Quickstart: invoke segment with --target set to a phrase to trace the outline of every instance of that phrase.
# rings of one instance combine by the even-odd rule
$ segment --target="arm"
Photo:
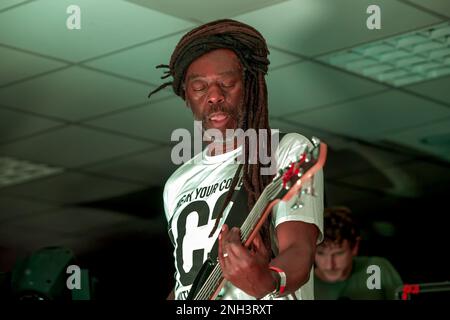
[[[230,230],[224,225],[219,240],[219,260],[223,271],[224,277],[246,293],[257,298],[263,297],[274,290],[276,286],[277,279],[269,268],[268,253],[265,248],[260,237],[256,237],[253,244],[253,251],[250,251],[243,246],[240,240],[240,231],[237,227]],[[299,221],[291,221],[280,224],[276,230],[279,246],[279,254],[269,264],[282,269],[286,274],[287,282],[285,293],[290,293],[295,291],[308,280],[310,271],[313,263],[317,238],[319,232],[315,225],[306,223]],[[225,252],[229,255],[225,258],[222,256]]]
[[[281,269],[286,273],[287,283],[285,293],[291,293],[295,291],[308,281],[311,269],[314,262],[314,258],[317,238],[319,233],[318,229],[315,225],[299,221],[291,221],[280,224],[276,230],[279,247],[279,254],[272,260],[270,264]]]

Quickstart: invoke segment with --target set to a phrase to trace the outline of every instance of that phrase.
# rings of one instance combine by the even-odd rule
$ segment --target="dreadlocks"
[[[211,22],[194,29],[182,37],[171,56],[170,65],[158,65],[157,68],[168,68],[162,79],[172,76],[173,80],[165,83],[150,93],[149,97],[156,92],[170,85],[178,96],[185,100],[185,93],[183,85],[185,74],[190,64],[196,59],[208,52],[217,49],[231,49],[236,53],[244,69],[244,108],[243,131],[251,128],[257,130],[266,129],[268,133],[267,150],[267,156],[271,155],[270,129],[268,120],[267,89],[265,79],[269,63],[267,56],[269,52],[264,38],[256,29],[240,22],[228,19],[224,19]],[[243,184],[248,195],[247,208],[251,210],[265,188],[271,182],[271,176],[260,174],[261,164],[249,164],[249,141],[245,138],[245,150],[243,172]],[[236,174],[211,234],[215,232],[224,210],[230,201],[238,181]],[[267,219],[260,231],[266,247],[270,250],[270,219]],[[258,155],[261,150],[256,150]]]

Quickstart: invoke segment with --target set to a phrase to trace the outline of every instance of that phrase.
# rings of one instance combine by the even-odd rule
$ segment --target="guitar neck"
[[[241,240],[247,248],[252,241],[254,236],[261,226],[270,211],[265,214],[270,203],[275,196],[279,192],[282,186],[277,180],[269,184],[263,191],[242,225],[241,230]]]

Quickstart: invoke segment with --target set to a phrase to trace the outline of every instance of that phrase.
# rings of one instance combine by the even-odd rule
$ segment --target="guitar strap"
[[[236,171],[234,178],[239,180],[233,193],[230,202],[232,202],[232,205],[224,224],[227,224],[230,229],[234,227],[241,227],[246,217],[244,213],[248,211],[247,204],[247,193],[242,183],[242,178],[241,169],[244,165],[239,165]],[[213,262],[217,259],[218,253],[218,241],[217,239],[214,245],[209,254],[209,258],[211,258]],[[224,202],[227,197],[222,197],[222,203],[218,204],[223,208]],[[232,192],[231,187],[228,192]]]
[[[231,200],[233,204],[224,223],[228,225],[229,229],[236,227],[241,227],[247,215],[242,213],[248,212],[247,202],[248,194],[245,189],[242,182],[242,176],[241,171],[242,165],[239,166],[236,171],[235,175],[233,179],[239,179],[239,180],[233,193]],[[217,260],[218,252],[218,241],[217,239],[209,254],[209,258],[213,261]],[[286,133],[279,132],[279,142]],[[223,209],[223,203],[226,197],[223,197],[223,202],[219,204]],[[228,192],[232,192],[231,187]]]

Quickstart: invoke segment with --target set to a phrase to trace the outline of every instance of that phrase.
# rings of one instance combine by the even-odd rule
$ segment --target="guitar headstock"
[[[306,147],[303,153],[298,156],[296,160],[290,163],[287,167],[280,169],[273,182],[281,184],[282,188],[279,193],[278,197],[287,200],[301,188],[301,185],[311,178],[316,172],[322,168],[326,160],[327,146],[317,138],[313,136],[312,141],[312,147]]]

